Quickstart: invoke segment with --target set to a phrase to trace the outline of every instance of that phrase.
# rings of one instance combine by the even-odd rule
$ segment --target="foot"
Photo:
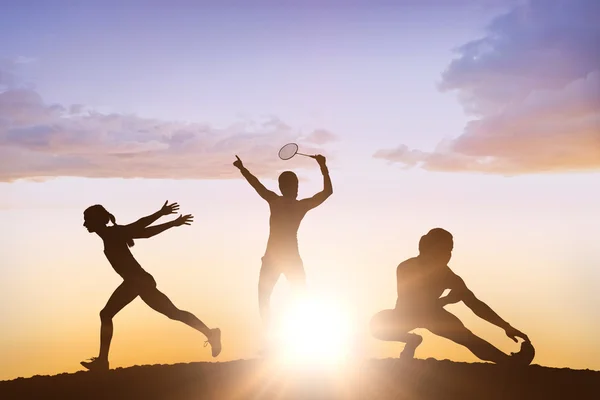
[[[400,359],[413,359],[415,352],[416,348],[421,344],[423,339],[420,335],[414,334],[409,334],[409,339],[404,343],[406,343],[404,348],[400,355]]]
[[[212,355],[213,357],[217,357],[220,353],[222,348],[221,343],[221,332],[219,328],[215,328],[210,330],[210,335],[204,345],[205,347],[209,344],[211,345]]]
[[[89,361],[84,361],[80,362],[81,365],[91,371],[105,371],[109,370],[109,364],[108,360],[102,360],[96,357],[92,357]]]
[[[533,360],[535,356],[535,350],[530,341],[525,341],[521,343],[521,350],[517,353],[511,353],[510,360],[512,364],[526,366],[530,364]]]

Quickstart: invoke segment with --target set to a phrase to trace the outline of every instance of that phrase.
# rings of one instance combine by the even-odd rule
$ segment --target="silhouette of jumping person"
[[[306,286],[306,278],[302,260],[299,253],[297,238],[297,234],[301,221],[307,212],[323,203],[333,192],[331,181],[326,163],[326,158],[321,155],[310,156],[318,162],[324,179],[324,189],[320,192],[309,198],[298,200],[298,177],[291,171],[283,171],[278,178],[281,196],[265,188],[261,182],[246,169],[238,156],[233,164],[262,198],[268,202],[270,209],[270,231],[265,253],[262,259],[262,264],[259,276],[258,291],[259,309],[264,325],[268,327],[270,316],[270,296],[279,278],[283,274],[290,283],[294,292],[298,293],[304,290]]]
[[[118,286],[100,313],[101,324],[99,357],[92,357],[90,362],[84,361],[80,364],[90,370],[109,370],[108,354],[113,332],[113,317],[138,296],[150,307],[171,319],[182,322],[204,334],[208,339],[203,346],[211,344],[212,356],[216,357],[221,351],[221,333],[219,328],[210,329],[192,313],[178,309],[167,296],[158,290],[154,278],[139,265],[128,248],[134,245],[133,239],[150,238],[170,228],[185,225],[190,225],[193,220],[193,215],[181,215],[177,218],[169,222],[152,226],[148,226],[163,216],[176,213],[179,207],[176,202],[168,205],[166,201],[162,208],[154,214],[144,217],[133,223],[126,225],[117,225],[115,217],[111,214],[101,205],[94,205],[86,209],[84,213],[84,225],[90,233],[96,233],[103,241],[105,255],[116,272],[123,278],[123,282]],[[106,226],[110,220],[113,226]]]
[[[395,309],[381,311],[372,317],[370,325],[372,335],[379,340],[406,342],[400,359],[413,359],[416,348],[422,343],[422,337],[409,331],[418,328],[424,328],[439,336],[449,339],[468,348],[478,358],[500,364],[529,365],[534,358],[535,352],[526,334],[514,328],[495,313],[490,307],[480,300],[468,289],[463,280],[447,266],[453,249],[453,237],[448,231],[435,227],[419,240],[419,255],[402,262],[397,268],[397,300]],[[508,337],[517,342],[517,337],[524,339],[519,352],[507,355],[486,341],[478,337],[468,330],[458,318],[444,309],[445,305],[456,303],[462,300],[477,316],[503,329]],[[451,289],[447,296],[440,297],[446,289]]]

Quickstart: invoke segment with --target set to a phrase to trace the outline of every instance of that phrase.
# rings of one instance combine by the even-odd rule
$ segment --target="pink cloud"
[[[442,142],[432,151],[412,150],[403,145],[393,149],[384,149],[375,153],[374,157],[409,167],[420,167],[431,171],[479,172],[510,175],[532,173],[600,170],[600,53],[596,50],[600,39],[600,2],[592,0],[563,0],[551,2],[535,0],[495,19],[484,38],[470,42],[459,48],[459,57],[452,61],[444,73],[440,90],[457,90],[466,111],[475,117],[458,137]]]
[[[299,158],[284,162],[277,157],[278,151],[282,144],[299,140],[300,134],[275,117],[259,122],[237,123],[225,128],[216,128],[208,124],[167,121],[139,117],[134,115],[106,114],[90,111],[81,105],[66,106],[46,104],[38,93],[32,90],[15,87],[10,87],[0,93],[0,181],[11,181],[19,179],[32,179],[37,180],[60,176],[83,177],[105,177],[191,179],[217,179],[240,178],[239,172],[232,166],[235,154],[239,155],[257,175],[274,176],[279,169],[303,166],[314,167],[313,164]],[[318,148],[314,146],[303,146],[304,151],[317,152]]]

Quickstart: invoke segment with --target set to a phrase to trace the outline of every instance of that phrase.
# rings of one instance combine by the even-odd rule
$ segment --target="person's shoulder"
[[[271,192],[271,193],[267,199],[267,200],[269,204],[278,203],[283,199],[283,196],[280,195],[274,192]]]
[[[122,234],[126,232],[127,232],[127,226],[119,225],[112,225],[107,227],[108,232],[112,235],[118,234]]]
[[[397,267],[397,271],[400,271],[412,269],[412,267],[417,266],[419,263],[418,257],[412,257],[400,263]]]
[[[445,275],[447,280],[458,283],[462,281],[462,278],[453,271],[449,268],[451,267],[446,266],[444,270]]]

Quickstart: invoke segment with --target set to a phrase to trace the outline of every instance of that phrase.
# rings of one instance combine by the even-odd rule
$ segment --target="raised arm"
[[[236,161],[232,164],[239,169],[241,173],[248,182],[265,201],[270,201],[278,195],[269,190],[253,175],[245,168],[240,158],[236,154]]]
[[[128,229],[137,230],[142,229],[150,225],[163,216],[171,214],[175,214],[179,209],[178,203],[173,203],[168,205],[168,201],[166,201],[159,211],[145,217],[143,217],[136,221],[130,224],[125,225]]]
[[[444,303],[444,299],[448,298],[453,301],[446,302],[446,304],[454,303],[462,300],[464,304],[472,310],[477,316],[503,329],[508,337],[517,343],[517,336],[529,342],[527,335],[511,326],[508,322],[505,321],[485,303],[477,298],[472,291],[468,289],[463,279],[456,275],[455,274],[450,293],[445,297],[439,300]]]
[[[149,238],[161,233],[170,228],[177,226],[186,225],[190,225],[193,221],[193,217],[190,213],[186,215],[181,215],[174,220],[161,224],[153,226],[134,229],[130,228],[129,232],[133,239],[140,238]]]
[[[317,161],[320,167],[323,177],[323,185],[324,187],[322,191],[309,198],[301,200],[302,203],[305,204],[308,209],[311,209],[316,207],[323,203],[327,198],[333,194],[332,182],[330,178],[328,169],[326,165],[326,158],[321,155],[317,155],[312,157]]]

